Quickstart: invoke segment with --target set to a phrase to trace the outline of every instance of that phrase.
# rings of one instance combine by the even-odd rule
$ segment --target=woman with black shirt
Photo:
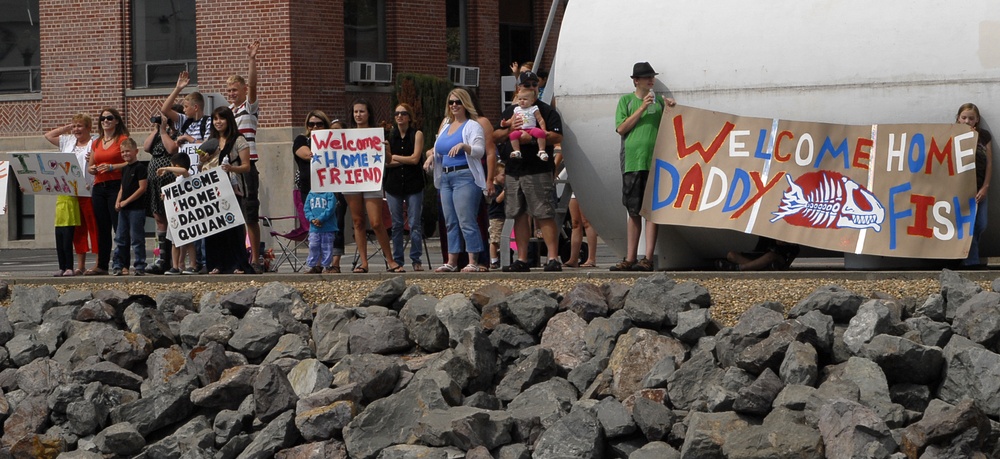
[[[414,271],[423,271],[421,258],[423,245],[422,226],[421,222],[424,184],[424,173],[421,167],[421,157],[424,140],[422,132],[416,129],[412,106],[402,102],[396,108],[394,114],[395,125],[388,139],[392,158],[386,165],[383,186],[392,220],[391,237],[393,249],[392,257],[398,265],[404,265],[404,217],[408,220],[410,231],[410,257]],[[406,207],[406,215],[404,216],[404,203]]]

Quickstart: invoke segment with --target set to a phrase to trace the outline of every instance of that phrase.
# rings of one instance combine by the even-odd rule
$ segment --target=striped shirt
[[[258,161],[255,138],[258,126],[258,115],[259,101],[255,101],[252,105],[248,99],[238,106],[230,105],[230,109],[232,109],[237,123],[238,130],[242,134],[249,144],[250,148],[250,157],[251,161]]]

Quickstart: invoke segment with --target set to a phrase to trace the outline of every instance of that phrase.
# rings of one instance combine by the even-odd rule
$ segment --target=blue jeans
[[[115,241],[115,245],[113,261],[113,268],[119,269],[128,267],[129,260],[127,247],[131,246],[133,252],[134,262],[133,267],[145,270],[146,262],[145,233],[144,229],[146,216],[145,209],[123,209],[118,212],[118,220]]]
[[[423,190],[410,195],[397,195],[386,193],[386,197],[392,220],[391,237],[393,249],[392,255],[395,262],[400,265],[404,265],[404,240],[403,236],[404,222],[404,202],[407,206],[407,214],[410,231],[410,258],[413,263],[421,263],[423,240],[421,218],[422,214]]]
[[[442,174],[440,181],[440,196],[445,219],[449,253],[462,253],[461,238],[465,240],[465,252],[472,253],[478,253],[484,250],[483,243],[477,221],[477,216],[482,196],[482,191],[475,183],[471,170],[466,169]]]
[[[308,236],[309,246],[309,253],[306,262],[307,267],[315,267],[320,266],[325,268],[331,266],[333,262],[333,249],[335,232],[326,232],[310,231]]]
[[[987,227],[988,213],[988,198],[984,198],[976,207],[976,216],[974,224],[972,239],[968,257],[962,263],[963,266],[976,266],[981,264],[979,253],[979,243],[982,235]]]

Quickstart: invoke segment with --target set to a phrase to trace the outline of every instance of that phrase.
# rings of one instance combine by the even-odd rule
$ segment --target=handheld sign
[[[976,158],[978,134],[965,125],[948,124],[865,125],[855,126],[744,117],[677,105],[664,115],[660,126],[646,190],[643,215],[656,223],[729,229],[840,252],[897,257],[955,259],[967,257],[976,215]]]
[[[9,161],[0,161],[0,215],[6,215],[7,199],[7,193],[9,170]]]
[[[24,194],[49,195],[91,196],[91,191],[89,187],[90,179],[74,154],[50,152],[38,153],[30,152],[9,153],[10,161],[9,169],[13,171],[18,181],[19,188]]]
[[[335,130],[317,130],[311,132],[311,147],[312,151],[311,170],[311,180],[312,190],[336,192],[360,192],[381,190],[385,159],[384,130],[380,128]]]
[[[185,178],[179,176],[175,182],[162,187],[168,227],[175,245],[180,246],[226,230],[244,225],[245,221],[227,174],[220,166]]]

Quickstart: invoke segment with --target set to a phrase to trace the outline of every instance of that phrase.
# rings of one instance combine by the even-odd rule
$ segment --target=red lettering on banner
[[[749,174],[757,190],[755,194],[738,210],[729,219],[738,219],[745,211],[749,209],[773,187],[783,178],[786,173],[785,171],[779,172],[765,185],[762,180],[760,172],[752,171]]]
[[[727,121],[707,150],[703,147],[701,143],[697,142],[690,146],[686,145],[682,116],[679,115],[673,118],[678,155],[679,158],[683,158],[695,152],[699,154],[707,165],[713,158],[727,138],[729,134],[736,126],[732,123]]]
[[[940,164],[947,164],[949,177],[954,175],[953,146],[953,141],[950,137],[943,150],[939,149],[935,138],[932,138],[926,165],[925,174],[932,174],[932,160],[937,159]]]
[[[915,194],[911,194],[910,202],[915,205],[914,214],[914,221],[913,225],[907,227],[907,235],[920,236],[926,238],[933,238],[933,231],[928,225],[928,214],[930,209],[934,206],[935,202],[934,197]]]
[[[870,159],[870,148],[875,144],[870,138],[859,138],[856,145],[852,166],[863,169],[869,169]],[[865,151],[861,148],[868,148],[869,150]]]
[[[679,187],[679,193],[674,203],[674,207],[680,209],[686,196],[690,195],[691,199],[689,210],[696,211],[699,196],[701,195],[704,183],[704,178],[700,164],[695,164],[684,176]]]
[[[780,145],[781,141],[785,136],[789,139],[793,139],[794,135],[789,131],[781,131],[777,136],[775,143],[774,150],[774,158],[780,162],[786,162],[792,159],[791,154],[783,156],[780,153]]]

